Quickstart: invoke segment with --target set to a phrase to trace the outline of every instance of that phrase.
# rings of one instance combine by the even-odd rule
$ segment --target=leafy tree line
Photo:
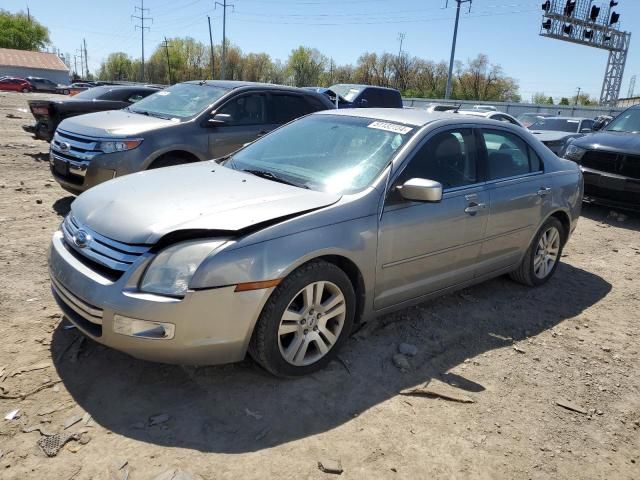
[[[437,63],[407,54],[376,53],[368,52],[361,55],[355,64],[338,65],[331,59],[316,49],[302,46],[292,50],[286,62],[274,59],[265,53],[244,53],[236,46],[228,44],[226,54],[226,79],[276,83],[297,86],[329,86],[336,83],[360,83],[398,88],[406,96],[444,98],[448,69],[446,62]],[[200,79],[221,78],[221,46],[215,46],[212,60],[209,46],[190,37],[169,39],[166,47],[161,43],[145,63],[145,82],[165,84]],[[481,54],[465,63],[455,62],[452,99],[502,101],[520,101],[517,82],[505,74],[500,66],[491,63],[486,55]],[[96,77],[103,80],[118,80],[141,81],[141,62],[122,52],[113,52],[101,65]]]
[[[574,96],[570,98],[565,97],[561,97],[557,103],[559,105],[563,105],[567,106],[571,105],[588,106],[595,106],[599,104],[597,100],[593,98],[587,93],[582,93],[578,96]],[[555,105],[553,97],[547,95],[543,92],[538,92],[532,95],[532,103],[542,105]]]
[[[7,11],[0,9],[0,48],[6,48],[36,51],[42,49],[50,43],[49,34],[48,29],[23,12],[13,14]]]

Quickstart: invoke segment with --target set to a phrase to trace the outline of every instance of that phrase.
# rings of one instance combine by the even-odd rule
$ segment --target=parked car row
[[[83,95],[99,94],[97,87],[68,102],[33,102],[29,107],[47,126],[42,135],[54,128],[49,165],[56,181],[78,196],[51,244],[49,262],[53,295],[66,317],[85,334],[98,342],[140,358],[170,363],[213,364],[239,361],[248,353],[271,374],[296,377],[316,371],[332,360],[357,323],[502,274],[531,287],[550,280],[580,215],[586,169],[574,159],[590,148],[576,145],[561,158],[539,141],[540,135],[523,127],[517,119],[497,111],[482,109],[429,112],[423,109],[371,108],[385,96],[367,86],[332,86],[329,92],[247,82],[193,81],[158,90],[122,109],[73,116],[72,103],[84,103]],[[635,127],[635,118],[621,116],[606,128],[619,133]],[[106,91],[124,93],[124,87],[102,88]]]

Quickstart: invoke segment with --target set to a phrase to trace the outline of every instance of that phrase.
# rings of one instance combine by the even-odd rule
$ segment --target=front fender
[[[201,264],[190,283],[191,288],[202,289],[284,278],[301,265],[316,258],[330,255],[343,257],[351,261],[359,269],[363,279],[367,301],[371,300],[374,286],[377,243],[377,216],[371,215],[300,232],[237,248],[231,246],[208,258]]]

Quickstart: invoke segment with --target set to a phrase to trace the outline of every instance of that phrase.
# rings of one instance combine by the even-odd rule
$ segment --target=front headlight
[[[587,149],[571,144],[567,146],[563,156],[564,158],[572,160],[576,162],[580,161],[584,155],[586,153]]]
[[[140,283],[140,290],[150,293],[173,296],[185,296],[190,281],[199,266],[209,254],[224,244],[227,240],[197,240],[179,243],[162,250],[153,260],[145,272]]]
[[[136,139],[134,140],[103,141],[98,144],[98,150],[99,150],[105,153],[110,153],[122,151],[126,151],[134,149],[138,147],[142,143],[143,139]]]

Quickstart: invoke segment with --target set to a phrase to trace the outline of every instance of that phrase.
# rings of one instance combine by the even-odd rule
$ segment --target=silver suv
[[[125,109],[93,113],[63,120],[58,127],[51,144],[50,165],[54,178],[67,190],[75,194],[113,178],[144,170],[222,157],[289,121],[313,112],[336,108],[325,96],[297,88],[246,82],[224,81],[194,81],[177,84],[148,97]]]

